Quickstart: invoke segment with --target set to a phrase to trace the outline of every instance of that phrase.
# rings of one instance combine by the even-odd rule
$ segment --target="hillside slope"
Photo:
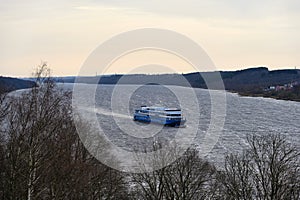
[[[133,75],[107,75],[100,77],[79,77],[76,82],[87,83],[94,83],[98,82],[100,84],[147,84],[156,83],[166,85],[171,85],[188,86],[189,84],[193,87],[200,88],[207,88],[206,84],[203,78],[204,76],[211,81],[218,81],[217,77],[219,73],[223,80],[226,90],[235,91],[239,91],[263,89],[272,85],[278,85],[287,84],[296,81],[300,81],[300,70],[279,70],[269,71],[268,68],[263,67],[234,71],[206,72],[199,72],[184,74],[172,74],[150,75],[137,74]],[[63,77],[61,78],[57,78],[58,82],[63,82],[72,83],[75,81],[75,77]]]
[[[35,86],[36,86],[35,82],[27,80],[18,79],[16,78],[4,77],[0,76],[0,92],[8,92],[16,90],[23,89],[31,88]]]

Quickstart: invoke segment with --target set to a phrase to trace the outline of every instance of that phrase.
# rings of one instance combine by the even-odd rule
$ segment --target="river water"
[[[224,154],[242,152],[247,146],[246,138],[248,134],[253,134],[280,133],[286,136],[289,141],[299,147],[300,143],[300,103],[296,102],[277,100],[267,98],[247,97],[242,97],[236,94],[225,92],[196,89],[173,86],[168,87],[152,85],[142,86],[136,86],[126,85],[115,87],[111,85],[92,85],[82,84],[77,88],[78,98],[77,106],[80,108],[83,118],[88,121],[93,121],[91,118],[95,115],[98,126],[95,125],[95,129],[101,127],[101,130],[112,143],[126,151],[132,152],[137,149],[146,149],[150,147],[154,139],[166,144],[172,140],[185,141],[185,144],[204,151],[203,157],[216,164],[221,166],[224,161]],[[186,127],[182,128],[163,127],[155,124],[145,124],[137,122],[133,122],[132,117],[134,110],[142,105],[174,107],[180,107],[187,120]],[[73,84],[64,84],[64,88],[72,89]],[[221,98],[221,100],[214,103],[212,98]],[[207,151],[202,150],[203,147],[207,148]],[[85,113],[93,113],[93,115],[89,115]]]

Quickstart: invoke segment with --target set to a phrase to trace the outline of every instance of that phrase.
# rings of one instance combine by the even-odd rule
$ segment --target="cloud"
[[[184,17],[191,17],[196,19],[209,18],[252,18],[261,18],[279,15],[288,15],[298,13],[300,7],[300,3],[296,0],[263,0],[265,1],[257,0],[248,1],[244,0],[228,0],[224,1],[216,0],[189,0],[185,1],[181,0],[163,0],[165,1],[155,0],[150,1],[136,0],[127,1],[121,0],[102,0],[101,3],[98,1],[90,1],[91,4],[96,4],[109,5],[117,7],[130,7],[143,10],[143,11],[155,13],[161,15],[172,15]]]

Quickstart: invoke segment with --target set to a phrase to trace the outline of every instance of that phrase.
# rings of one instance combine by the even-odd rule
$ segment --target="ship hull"
[[[134,115],[134,121],[137,121],[145,123],[154,123],[163,125],[168,126],[181,126],[185,124],[186,120],[178,118],[179,119],[169,119],[157,117],[153,117],[141,115]]]

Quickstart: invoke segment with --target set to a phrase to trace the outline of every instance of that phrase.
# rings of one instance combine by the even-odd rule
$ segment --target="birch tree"
[[[126,188],[124,182],[124,175],[102,164],[92,157],[85,148],[77,134],[74,120],[72,114],[70,92],[60,89],[51,78],[49,69],[46,64],[42,64],[37,70],[35,74],[37,86],[23,93],[19,96],[14,96],[8,101],[10,105],[9,111],[5,118],[7,124],[4,131],[5,139],[3,142],[3,156],[4,164],[1,168],[1,189],[0,194],[5,199],[26,199],[30,200],[41,199],[126,199]],[[80,123],[89,131],[88,124],[82,120]]]

